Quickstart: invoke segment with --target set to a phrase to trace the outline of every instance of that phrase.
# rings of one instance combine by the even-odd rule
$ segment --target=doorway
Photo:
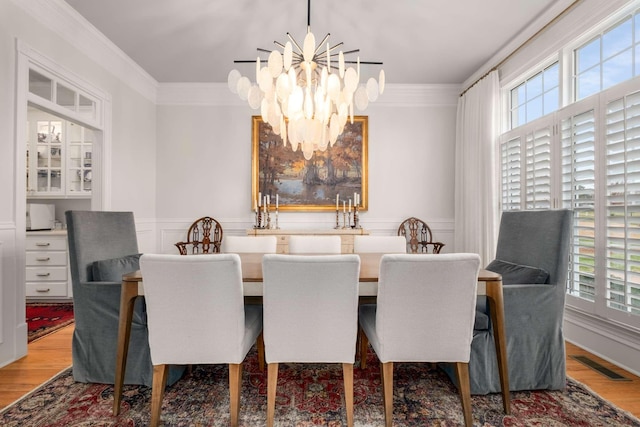
[[[110,149],[111,103],[109,95],[33,49],[20,40],[17,41],[15,165],[25,165],[29,162],[36,167],[26,173],[16,173],[15,212],[16,235],[15,240],[16,259],[15,304],[16,312],[3,314],[1,322],[17,322],[15,342],[5,344],[13,347],[15,360],[27,354],[27,326],[24,320],[27,297],[26,252],[27,247],[26,220],[27,201],[56,205],[55,216],[60,228],[64,228],[64,212],[69,209],[81,209],[100,210],[110,208],[110,198],[104,188],[109,179],[108,169],[104,165],[110,163]],[[73,155],[63,153],[57,141],[45,140],[57,134],[64,126],[68,135],[80,135],[80,139],[73,139]],[[31,133],[29,128],[31,120],[41,121],[43,132],[39,132],[37,122]],[[30,132],[36,139],[36,147],[29,149]],[[46,156],[47,162],[39,162],[38,153]],[[42,146],[38,147],[38,138],[44,138]],[[70,291],[66,298],[72,297]]]

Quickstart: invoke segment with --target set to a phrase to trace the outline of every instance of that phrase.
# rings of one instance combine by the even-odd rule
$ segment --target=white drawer
[[[66,297],[67,295],[67,282],[54,282],[48,283],[42,282],[44,283],[26,283],[26,297],[34,297],[57,296]]]
[[[26,250],[34,250],[38,251],[49,250],[56,250],[65,251],[67,248],[67,242],[66,237],[62,236],[57,237],[53,236],[27,236],[26,243]]]
[[[26,281],[29,282],[56,281],[67,281],[67,267],[65,266],[63,267],[26,267]]]
[[[49,252],[26,252],[26,264],[29,268],[29,266],[67,266],[67,253],[59,251],[51,251]]]

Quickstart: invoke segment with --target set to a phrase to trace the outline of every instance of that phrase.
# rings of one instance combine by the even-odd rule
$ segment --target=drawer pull
[[[50,273],[48,272],[46,273],[38,273],[37,276],[40,277],[46,277],[50,276]]]
[[[46,293],[50,292],[50,288],[39,288],[35,290],[37,291],[35,292],[42,293]]]
[[[38,242],[37,241],[36,246],[41,247],[46,247],[50,246],[50,243],[48,242]]]
[[[50,261],[50,257],[39,257],[41,258],[36,258],[37,261],[46,262],[46,261]]]

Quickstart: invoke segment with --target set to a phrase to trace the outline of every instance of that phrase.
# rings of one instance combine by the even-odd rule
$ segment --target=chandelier
[[[255,63],[255,83],[235,69],[228,74],[228,83],[230,90],[248,103],[252,109],[260,108],[262,120],[270,125],[274,133],[280,136],[285,146],[289,143],[293,151],[301,150],[308,161],[316,150],[325,151],[328,145],[332,146],[343,131],[348,119],[353,123],[354,106],[361,111],[366,109],[369,102],[373,102],[384,92],[385,82],[384,70],[380,70],[378,81],[372,77],[365,83],[360,80],[360,64],[383,65],[379,62],[345,60],[345,55],[357,53],[359,49],[347,51],[337,50],[343,43],[329,46],[329,32],[318,45],[310,27],[310,0],[308,0],[307,31],[302,46],[287,32],[289,40],[284,44],[274,40],[274,45],[283,50],[256,49],[260,52],[269,54],[266,63],[258,56],[256,60],[237,60],[233,63]]]

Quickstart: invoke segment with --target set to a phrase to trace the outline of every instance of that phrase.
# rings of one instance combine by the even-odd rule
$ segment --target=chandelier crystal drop
[[[230,90],[248,103],[252,109],[260,109],[262,120],[270,125],[275,135],[280,135],[285,146],[289,143],[293,151],[301,150],[308,161],[316,150],[325,151],[328,145],[333,146],[349,119],[353,124],[354,106],[360,111],[365,110],[370,102],[374,102],[384,92],[385,82],[384,70],[380,70],[378,80],[372,77],[361,83],[359,56],[355,62],[345,60],[345,55],[358,52],[358,50],[335,52],[342,42],[330,47],[328,33],[318,45],[308,23],[302,48],[288,32],[289,41],[284,44],[274,42],[282,51],[276,49],[270,52],[264,49],[257,50],[269,54],[265,65],[259,56],[256,60],[234,61],[238,63],[255,62],[255,83],[235,69],[228,74],[228,83]],[[362,62],[362,64],[383,64],[380,62]],[[355,68],[347,65],[354,64]]]

